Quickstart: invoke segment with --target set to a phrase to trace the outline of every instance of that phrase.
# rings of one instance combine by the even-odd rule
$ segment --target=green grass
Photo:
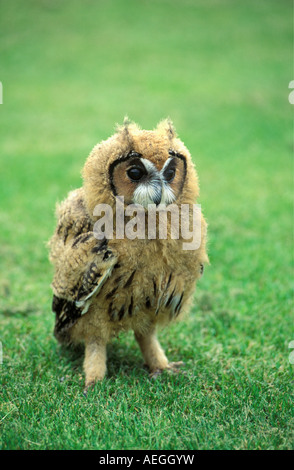
[[[288,83],[293,79],[292,58],[292,3],[288,1],[182,1],[164,0],[143,2],[118,0],[73,2],[11,0],[0,4],[0,80],[3,84],[3,103],[0,107],[0,204],[1,242],[0,313],[2,350],[0,412],[0,449],[293,449],[293,367],[289,362],[289,344],[293,337],[293,199],[292,108],[288,101]],[[82,353],[63,351],[52,336],[54,319],[51,309],[51,267],[48,262],[46,244],[54,229],[54,205],[71,189],[81,185],[80,170],[93,145],[112,134],[116,122],[121,123],[125,114],[145,128],[153,128],[160,119],[169,115],[192,154],[200,176],[202,209],[209,223],[209,252],[211,262],[195,293],[194,307],[187,320],[159,333],[160,340],[170,360],[184,360],[186,375],[164,375],[150,382],[131,332],[109,344],[108,377],[85,397],[83,393]]]

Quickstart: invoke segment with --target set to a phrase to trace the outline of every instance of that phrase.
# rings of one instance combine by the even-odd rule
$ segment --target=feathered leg
[[[155,329],[152,329],[148,334],[142,334],[135,332],[135,337],[140,347],[144,360],[150,371],[151,378],[155,378],[164,370],[169,370],[174,372],[178,372],[178,368],[183,365],[183,362],[169,362],[156,336]]]
[[[150,370],[151,374],[157,371],[162,370],[168,367],[168,360],[163,350],[160,345],[159,341],[157,340],[155,331],[154,329],[145,335],[135,332],[135,337],[139,345],[144,359],[146,364]]]
[[[85,391],[97,382],[103,379],[105,375],[106,371],[106,348],[107,342],[103,339],[90,339],[86,341],[85,349],[84,370],[86,378],[85,383]]]

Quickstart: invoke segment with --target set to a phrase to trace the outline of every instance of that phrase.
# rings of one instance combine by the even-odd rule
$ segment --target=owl
[[[86,161],[82,171],[83,185],[78,189],[71,191],[66,199],[58,205],[56,210],[57,222],[55,231],[49,242],[50,260],[54,268],[52,285],[53,295],[52,309],[55,314],[54,334],[58,341],[66,345],[84,344],[85,349],[83,365],[86,389],[104,378],[106,371],[106,354],[107,344],[122,331],[132,330],[151,376],[155,377],[164,370],[176,371],[182,362],[169,362],[157,338],[157,329],[183,318],[190,309],[196,282],[201,276],[208,259],[206,251],[206,221],[200,213],[198,244],[192,249],[183,249],[187,239],[179,229],[177,235],[173,237],[174,220],[166,209],[173,207],[178,218],[178,226],[186,222],[190,228],[199,191],[198,177],[189,152],[177,135],[171,120],[161,121],[154,130],[142,130],[138,125],[125,119],[123,125],[117,127],[113,136],[95,146]],[[136,230],[123,230],[140,224],[134,215],[134,208],[138,209],[141,224],[140,235],[136,236]],[[160,236],[160,222],[166,207],[165,234]],[[186,208],[186,219],[180,217],[182,208]],[[150,219],[151,208],[154,215]]]

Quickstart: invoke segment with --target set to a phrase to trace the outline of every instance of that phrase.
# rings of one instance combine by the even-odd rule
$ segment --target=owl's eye
[[[176,168],[169,168],[171,169],[167,169],[164,173],[164,177],[167,182],[171,182],[174,179],[176,170],[174,169]]]
[[[127,172],[128,177],[133,181],[137,181],[136,182],[140,180],[146,175],[146,171],[143,168],[139,167],[131,167]]]

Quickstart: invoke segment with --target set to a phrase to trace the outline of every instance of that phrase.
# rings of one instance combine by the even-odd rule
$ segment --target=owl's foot
[[[157,378],[163,371],[167,371],[174,374],[182,373],[182,371],[178,369],[185,365],[184,362],[180,361],[178,362],[171,362],[164,368],[152,370],[149,375],[151,379],[157,379]]]

